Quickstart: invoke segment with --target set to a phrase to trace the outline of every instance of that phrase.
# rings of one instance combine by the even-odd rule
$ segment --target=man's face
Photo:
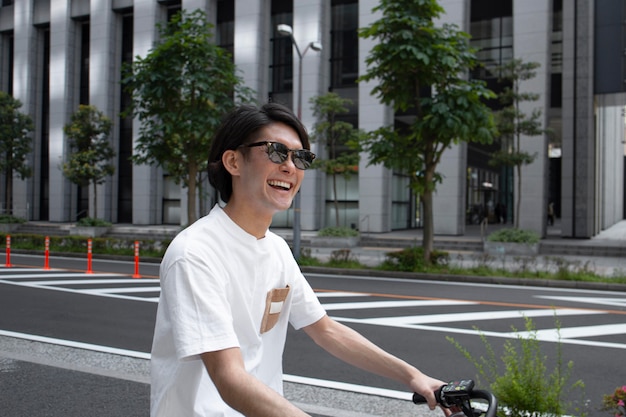
[[[247,149],[248,156],[240,166],[239,175],[233,177],[233,186],[238,198],[245,198],[247,206],[252,206],[256,214],[260,216],[272,216],[277,212],[287,210],[291,205],[293,199],[301,184],[304,174],[303,170],[296,168],[292,159],[292,153],[289,151],[289,156],[284,162],[278,163],[273,162],[269,159],[267,146],[257,146]],[[293,129],[282,123],[275,123],[262,129],[258,138],[255,142],[278,142],[290,149],[302,149],[302,144],[298,135]]]

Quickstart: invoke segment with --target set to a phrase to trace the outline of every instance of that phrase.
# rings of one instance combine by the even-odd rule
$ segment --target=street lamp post
[[[303,57],[309,49],[316,51],[321,51],[322,47],[321,43],[316,41],[308,44],[305,49],[301,52],[293,35],[293,30],[291,26],[284,24],[278,24],[277,29],[278,33],[283,36],[289,36],[298,56],[298,88],[297,111],[297,116],[300,121],[302,120],[302,81]],[[293,236],[293,250],[294,256],[297,260],[300,255],[301,227],[300,223],[301,211],[301,197],[299,189],[294,200],[294,213]]]

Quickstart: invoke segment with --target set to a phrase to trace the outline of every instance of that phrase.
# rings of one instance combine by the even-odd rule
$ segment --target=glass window
[[[216,39],[216,44],[225,49],[234,57],[234,1],[219,1],[217,5],[217,16]]]
[[[272,36],[272,57],[270,66],[271,78],[271,83],[270,90],[273,94],[277,94],[291,92],[293,88],[293,47],[291,37],[279,34],[276,28],[279,24],[293,25],[293,9],[292,2],[273,0],[271,14]]]
[[[498,66],[513,58],[513,33],[512,0],[503,0],[496,2],[485,0],[473,0],[471,6],[470,29],[471,45],[478,50],[477,57],[483,65],[472,73],[473,78],[485,79],[498,78],[494,72],[494,67]]]
[[[336,87],[349,86],[354,84],[358,76],[358,4],[356,1],[338,0],[334,0],[332,4],[331,55],[331,86]]]

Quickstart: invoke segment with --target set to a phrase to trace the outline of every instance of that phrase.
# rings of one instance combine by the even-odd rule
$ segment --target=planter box
[[[484,244],[483,251],[489,255],[500,256],[508,255],[527,256],[534,256],[538,255],[539,249],[539,244],[531,244],[507,242],[497,242],[485,241]]]
[[[101,226],[103,227],[89,226],[75,226],[69,229],[69,234],[75,236],[97,237],[101,236],[105,234],[109,231],[109,227]]]
[[[310,238],[311,246],[313,247],[336,248],[347,248],[354,247],[358,246],[360,241],[360,237],[356,236],[350,237],[326,237],[314,236]]]

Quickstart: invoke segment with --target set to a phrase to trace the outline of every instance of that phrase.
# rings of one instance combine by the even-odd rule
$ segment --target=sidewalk
[[[532,266],[542,270],[557,270],[563,261],[570,265],[572,269],[588,269],[604,276],[626,276],[626,221],[625,219],[591,239],[571,239],[561,238],[560,222],[549,227],[547,237],[540,242],[539,252]],[[387,253],[399,250],[404,247],[422,245],[422,228],[381,233],[364,233],[361,237],[359,246],[345,248],[339,247],[317,247],[310,240],[317,232],[303,231],[301,235],[301,248],[310,250],[310,255],[326,262],[338,249],[349,249],[352,257],[367,266],[376,266],[385,260]],[[509,228],[513,226],[496,224],[487,226],[485,231],[479,226],[468,225],[463,236],[448,236],[436,235],[434,239],[435,247],[447,251],[450,255],[451,263],[465,267],[489,264],[497,268],[505,265],[510,269],[529,266],[521,257],[508,255],[489,258],[483,252],[483,240],[489,234],[501,228]],[[290,243],[292,242],[292,229],[275,229],[274,232],[280,235]]]

